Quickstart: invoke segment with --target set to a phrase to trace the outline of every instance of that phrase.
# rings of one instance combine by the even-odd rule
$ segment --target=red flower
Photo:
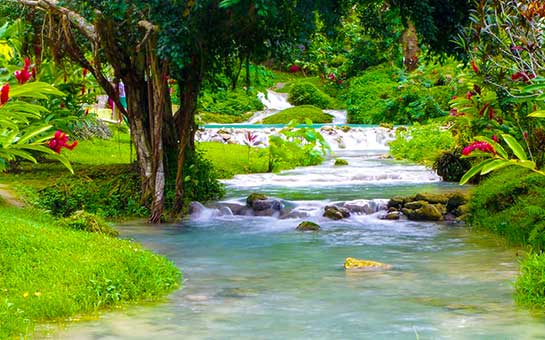
[[[471,91],[468,91],[466,94],[466,99],[471,100],[473,95],[475,94]]]
[[[14,74],[19,83],[20,84],[24,84],[30,79],[31,75],[29,71],[29,68],[31,63],[29,58],[25,58],[24,63],[24,65],[22,69],[14,72]]]
[[[528,138],[528,132],[524,131],[523,134],[524,141],[525,140],[529,139]]]
[[[493,135],[492,140],[493,138],[494,142],[498,143],[498,139],[497,135]]]
[[[471,62],[471,66],[473,70],[475,73],[479,73],[480,70],[479,69],[476,63],[474,63],[476,62],[472,60]]]
[[[75,140],[72,144],[68,144],[68,137],[65,133],[60,130],[58,130],[55,134],[53,139],[51,139],[47,146],[60,155],[62,147],[64,147],[70,150],[74,149],[77,145],[79,143]]]
[[[328,78],[332,81],[333,81],[337,78],[336,77],[334,73],[330,73],[328,76]]]
[[[88,69],[84,68],[82,70],[82,75],[84,79],[86,77],[88,73]]]
[[[294,73],[296,73],[300,71],[301,70],[300,66],[294,64],[289,67],[289,72]]]
[[[470,155],[473,151],[477,149],[483,152],[488,153],[496,154],[496,152],[493,146],[487,142],[483,141],[477,141],[470,144],[471,145],[465,147],[462,152],[462,155],[466,156]]]
[[[511,75],[511,79],[514,81],[518,81],[520,79],[527,83],[532,79],[536,77],[535,74],[528,74],[525,72],[520,72],[520,71]]]
[[[0,105],[2,105],[6,103],[9,99],[9,92],[10,88],[9,84],[5,84],[0,90]]]
[[[247,131],[245,135],[244,134],[244,139],[243,141],[246,145],[250,146],[254,146],[258,144],[257,138],[258,136],[250,131]]]

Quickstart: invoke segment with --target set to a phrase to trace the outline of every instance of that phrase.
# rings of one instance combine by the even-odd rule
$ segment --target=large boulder
[[[446,204],[449,198],[448,195],[444,194],[421,193],[418,193],[415,197],[414,201],[425,201],[432,204],[438,204],[436,203]]]
[[[441,204],[434,204],[424,203],[420,208],[412,210],[413,209],[404,209],[409,211],[407,216],[409,220],[420,221],[443,221],[443,214],[445,213],[444,208]]]
[[[447,203],[446,203],[448,212],[449,211],[453,211],[457,209],[459,207],[466,204],[469,200],[469,194],[462,192],[454,192],[449,195]]]
[[[362,270],[386,270],[391,269],[391,265],[379,262],[367,260],[358,259],[350,257],[345,259],[344,266],[345,270],[355,270],[353,269]]]
[[[333,205],[331,206],[327,206],[324,208],[324,212],[323,216],[334,220],[340,220],[345,218],[350,217],[350,212],[345,208]]]
[[[280,200],[276,199],[269,198],[262,194],[253,193],[248,196],[246,202],[248,207],[256,212],[272,210],[273,211],[279,211],[283,209],[284,205]]]
[[[301,231],[318,231],[322,228],[319,225],[313,222],[309,221],[302,221],[296,228],[296,230]]]

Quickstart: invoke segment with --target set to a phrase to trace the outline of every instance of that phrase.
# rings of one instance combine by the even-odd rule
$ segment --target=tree
[[[159,222],[165,205],[165,184],[167,176],[174,177],[176,194],[173,211],[178,214],[182,211],[184,192],[184,164],[188,153],[194,149],[194,118],[197,101],[203,80],[230,56],[236,55],[248,61],[264,57],[282,45],[295,44],[310,26],[303,18],[310,13],[297,11],[302,8],[315,8],[311,0],[299,1],[289,0],[267,1],[232,0],[122,1],[93,0],[89,1],[64,0],[9,0],[24,7],[47,22],[45,40],[58,59],[66,58],[89,70],[103,89],[116,103],[129,121],[132,139],[135,145],[143,192],[142,201],[151,200],[151,223]],[[113,67],[115,76],[125,83],[128,108],[123,109],[118,96],[106,75],[106,65]],[[179,84],[180,110],[173,115],[167,81],[168,77],[175,79]],[[175,169],[167,167],[171,158],[177,159]]]

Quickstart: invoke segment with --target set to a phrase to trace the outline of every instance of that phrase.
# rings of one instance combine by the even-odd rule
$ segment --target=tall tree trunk
[[[194,136],[196,131],[196,127],[194,120],[200,88],[202,83],[202,73],[200,56],[194,54],[191,64],[185,67],[183,73],[183,78],[179,83],[179,93],[182,104],[175,116],[175,120],[179,135],[179,140],[177,161],[176,190],[175,200],[173,210],[173,214],[180,215],[182,214],[185,192],[184,183],[185,174],[184,173],[184,166],[186,159],[187,152],[194,150]]]
[[[412,21],[408,20],[408,26],[406,30],[402,36],[403,60],[406,70],[410,72],[414,70],[418,67],[418,63],[419,59],[420,49],[418,45],[418,38],[417,34],[416,29]]]

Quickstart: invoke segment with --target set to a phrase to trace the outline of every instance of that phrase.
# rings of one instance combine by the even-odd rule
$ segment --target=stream
[[[545,320],[517,307],[513,301],[513,282],[517,274],[517,249],[506,247],[501,240],[487,234],[472,232],[462,225],[454,224],[380,220],[376,215],[353,215],[346,220],[332,221],[321,216],[323,206],[329,202],[363,199],[386,199],[394,195],[414,193],[420,191],[439,192],[457,189],[458,185],[442,183],[434,173],[423,167],[380,157],[388,149],[383,142],[375,141],[356,150],[346,149],[336,150],[336,156],[349,160],[349,166],[335,167],[331,158],[319,166],[295,169],[278,174],[241,175],[225,182],[228,194],[227,201],[243,201],[250,192],[261,192],[280,198],[310,213],[307,219],[319,223],[323,231],[306,233],[293,230],[303,219],[202,214],[173,225],[152,226],[136,223],[118,226],[122,236],[141,242],[144,246],[173,260],[184,273],[183,288],[170,295],[165,302],[152,305],[131,306],[122,310],[104,313],[98,320],[73,323],[48,338],[58,339],[435,339],[545,339]],[[390,263],[393,269],[382,271],[345,271],[342,264],[347,256]]]

